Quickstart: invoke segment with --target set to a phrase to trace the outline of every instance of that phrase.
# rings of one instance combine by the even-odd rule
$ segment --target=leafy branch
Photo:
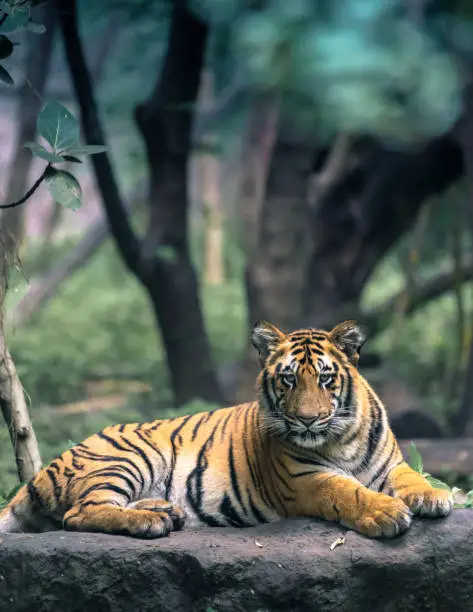
[[[40,35],[46,31],[44,25],[33,22],[30,15],[32,5],[37,4],[28,0],[0,0],[0,60],[5,60],[11,56],[16,45],[5,35],[24,29]],[[14,85],[14,81],[10,74],[4,66],[0,63],[0,80],[9,85]]]
[[[48,164],[41,175],[27,192],[18,200],[14,202],[7,204],[0,205],[0,209],[11,209],[21,205],[27,201],[39,187],[45,178],[48,172],[51,168],[51,164]]]
[[[455,501],[455,508],[473,508],[473,490],[467,491],[464,501],[459,501],[456,499],[459,494],[463,493],[462,490],[457,487],[451,487],[444,482],[432,476],[428,473],[424,472],[423,465],[423,459],[414,442],[412,440],[409,447],[409,464],[412,469],[425,477],[426,479],[433,488],[440,489],[445,489],[451,491]]]
[[[27,192],[18,201],[0,205],[0,209],[11,209],[21,205],[33,195],[42,183],[46,181],[50,193],[53,199],[60,204],[73,210],[77,210],[81,206],[82,194],[80,184],[70,172],[55,168],[53,164],[66,162],[73,163],[82,163],[80,157],[101,153],[107,150],[105,146],[97,145],[83,146],[79,144],[80,130],[78,121],[64,106],[56,102],[48,102],[37,117],[37,131],[50,147],[48,148],[35,142],[25,143],[25,147],[29,148],[34,156],[49,162],[41,175]]]

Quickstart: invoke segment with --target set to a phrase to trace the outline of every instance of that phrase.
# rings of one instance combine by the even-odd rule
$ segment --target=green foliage
[[[463,389],[461,382],[465,373],[468,346],[471,332],[469,323],[473,316],[473,282],[462,283],[461,292],[466,324],[464,332],[463,347],[459,347],[458,301],[453,290],[427,303],[410,316],[404,316],[402,298],[386,316],[387,327],[380,335],[370,340],[372,349],[379,351],[387,360],[396,373],[422,401],[429,411],[446,424],[450,416],[457,410]],[[368,311],[383,304],[393,296],[406,290],[406,275],[403,262],[409,262],[415,285],[433,278],[444,268],[452,265],[452,231],[455,223],[465,224],[459,214],[464,210],[465,196],[464,185],[457,185],[439,198],[429,203],[430,211],[421,238],[415,238],[416,231],[413,227],[377,266],[364,291],[361,303],[362,310]],[[461,251],[464,262],[468,260],[472,245],[468,235],[466,231],[461,238]],[[417,260],[411,261],[413,240],[419,242],[415,254]]]
[[[80,184],[70,172],[54,168],[51,164],[64,162],[81,163],[80,156],[91,155],[105,152],[107,148],[101,145],[94,145],[82,146],[78,143],[80,134],[80,128],[79,123],[69,110],[61,104],[53,101],[46,104],[40,113],[37,120],[37,130],[39,134],[49,145],[49,150],[37,143],[29,142],[24,144],[35,156],[50,162],[44,174],[49,191],[54,201],[70,209],[75,210],[80,209],[82,202],[82,194]]]
[[[46,181],[49,191],[55,202],[73,210],[78,210],[81,206],[81,200],[82,194],[80,185],[76,178],[71,173],[64,170],[58,170],[54,168],[50,168],[46,177]]]
[[[414,442],[412,441],[409,447],[409,463],[411,468],[417,472],[421,474],[423,473],[423,463],[422,458],[416,447]]]
[[[31,7],[29,1],[7,0],[0,0],[0,60],[6,59],[11,56],[14,48],[14,43],[4,34],[9,34],[25,29],[33,33],[40,34],[45,33],[45,27],[41,24],[34,23],[31,19],[30,14]],[[10,85],[14,85],[14,81],[9,73],[4,66],[0,65],[0,80]]]
[[[86,393],[86,382],[92,378],[125,375],[144,382],[160,390],[160,404],[171,404],[172,400],[165,357],[148,301],[139,284],[125,269],[112,244],[108,242],[87,267],[79,271],[65,284],[52,302],[34,318],[30,325],[9,331],[8,342],[21,380],[31,400],[33,411],[46,404],[59,404],[83,399]],[[236,360],[244,347],[247,336],[243,287],[233,279],[222,286],[202,287],[201,291],[206,324],[210,337],[216,363],[222,364]],[[11,291],[7,296],[7,308],[11,310],[27,288],[26,280],[37,272],[37,250],[30,246],[21,271],[16,271],[11,277]],[[69,241],[63,245],[52,245],[51,260],[63,257],[73,245]]]
[[[460,113],[462,89],[465,78],[459,66],[443,46],[444,34],[427,18],[420,24],[414,23],[402,0],[383,2],[376,0],[341,0],[334,2],[303,0],[268,0],[261,11],[245,0],[198,0],[191,5],[198,14],[218,28],[230,27],[237,72],[243,74],[247,84],[283,91],[291,114],[303,121],[320,136],[320,130],[338,131],[343,130],[374,135],[396,145],[402,145],[438,135],[449,129]],[[452,15],[457,25],[465,23]]]
[[[69,172],[53,168],[52,164],[64,162],[81,163],[80,156],[91,155],[106,151],[106,147],[99,145],[80,146],[79,142],[80,132],[80,126],[77,120],[67,108],[57,102],[51,101],[44,106],[37,119],[37,130],[39,134],[49,145],[49,149],[37,143],[24,143],[25,147],[29,148],[34,156],[48,161],[48,166],[40,178],[24,197],[13,203],[8,203],[1,207],[9,208],[23,204],[36,190],[45,177],[52,197],[55,201],[73,210],[77,210],[81,205],[81,188],[75,177]],[[8,58],[13,52],[14,46],[12,42],[5,34],[25,28],[34,33],[41,34],[46,31],[43,25],[33,23],[30,17],[30,5],[29,1],[7,0],[0,0],[0,60]],[[14,81],[4,66],[0,65],[0,80],[12,85]]]
[[[0,4],[0,10],[2,17],[2,22],[0,26],[0,32],[5,33],[12,33],[24,28],[25,28],[30,20],[30,8],[29,3],[21,3],[14,0],[3,0]]]
[[[57,163],[64,162],[65,158],[61,155],[55,153],[46,149],[41,145],[37,143],[31,142],[26,142],[23,146],[31,150],[32,154],[51,163]]]
[[[107,147],[100,145],[87,145],[85,146],[76,146],[68,147],[67,150],[69,156],[77,157],[96,154],[101,153],[107,151]]]
[[[409,449],[409,466],[415,471],[423,475],[432,487],[438,489],[442,489],[450,491],[454,497],[455,501],[455,508],[473,508],[473,490],[470,490],[466,495],[464,501],[459,502],[455,499],[457,495],[463,492],[457,487],[451,487],[446,483],[439,479],[438,479],[423,471],[423,460],[414,442],[412,440]]]
[[[77,119],[61,104],[51,101],[44,106],[37,119],[37,126],[38,132],[49,144],[53,152],[59,154],[64,151],[68,151],[70,147],[76,144],[79,139],[80,133],[80,128]]]
[[[6,491],[0,489],[0,510],[7,505],[10,500],[15,496],[18,491],[23,485],[23,483],[19,483],[14,486],[10,490]]]
[[[31,406],[32,417],[43,460],[48,461],[102,428],[115,423],[145,421],[216,408],[202,401],[195,401],[176,411],[173,405],[165,357],[148,301],[139,284],[124,267],[112,244],[108,242],[88,265],[77,272],[63,287],[51,303],[33,319],[28,326],[9,331],[7,341]],[[211,343],[214,360],[219,366],[234,362],[241,355],[247,336],[243,286],[234,279],[222,286],[201,288],[204,316]],[[141,381],[151,387],[151,392],[127,393],[125,386],[126,406],[79,414],[62,414],[55,407],[69,402],[86,401],[88,397],[88,382],[97,377]],[[11,290],[7,296],[7,310],[13,308],[26,289],[26,281],[38,271],[37,247],[29,245],[21,270],[12,271]],[[0,490],[9,491],[16,481],[16,470],[7,429],[0,425]],[[62,258],[73,246],[73,241],[51,245],[50,261]],[[226,244],[226,249],[230,248],[230,239]]]

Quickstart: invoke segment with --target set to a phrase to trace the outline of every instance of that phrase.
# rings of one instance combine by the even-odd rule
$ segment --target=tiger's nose
[[[298,416],[298,418],[306,427],[310,427],[317,419],[317,417],[309,416],[311,417],[303,416]]]

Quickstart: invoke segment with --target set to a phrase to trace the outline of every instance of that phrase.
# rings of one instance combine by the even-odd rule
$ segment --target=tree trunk
[[[220,185],[220,160],[213,148],[217,145],[218,141],[213,133],[208,133],[198,145],[208,146],[210,151],[197,151],[197,162],[200,172],[200,196],[203,212],[204,246],[203,279],[206,284],[219,285],[223,283],[225,278],[223,243],[224,239],[223,218]],[[199,112],[209,113],[215,104],[214,83],[214,75],[211,68],[205,68],[202,73],[199,97]]]
[[[181,0],[176,0],[172,11],[170,39],[162,73],[162,79],[147,102],[136,109],[136,117],[146,144],[150,169],[150,221],[146,237],[142,242],[133,230],[117,185],[108,154],[104,153],[91,157],[109,225],[119,252],[125,264],[146,289],[161,330],[167,357],[175,399],[180,405],[198,397],[218,401],[220,394],[212,365],[210,348],[203,323],[196,276],[190,260],[187,241],[187,167],[190,144],[190,132],[192,113],[189,106],[195,103],[207,31],[206,27],[187,11]],[[83,132],[87,144],[105,144],[105,138],[99,118],[89,71],[84,55],[78,30],[76,0],[55,0],[61,24],[67,60],[80,107]]]
[[[27,482],[41,469],[42,465],[38,444],[31,421],[23,390],[12,359],[6,345],[2,326],[0,330],[0,408],[9,432],[15,458],[20,482]]]
[[[277,121],[267,121],[267,133],[261,132],[254,145],[255,164],[249,163],[248,173],[254,172],[257,177],[262,170],[262,179],[265,175],[265,165],[268,169],[266,185],[260,183],[261,178],[247,179],[246,190],[246,222],[249,226],[247,234],[248,260],[246,271],[246,284],[249,325],[260,319],[265,319],[287,331],[294,329],[301,317],[301,297],[307,262],[309,231],[308,224],[307,189],[313,161],[313,148],[305,143],[293,142],[280,131],[278,135]],[[236,401],[249,401],[254,393],[254,383],[258,369],[258,360],[254,348],[248,343],[243,362],[237,376]],[[277,100],[272,100],[273,118],[277,115]],[[253,211],[250,205],[249,194],[253,194]]]
[[[313,147],[302,142],[292,142],[280,133],[275,144],[270,163],[265,197],[260,211],[256,244],[246,271],[246,280],[248,303],[248,313],[250,323],[260,319],[268,320],[283,329],[290,330],[299,323],[302,313],[302,304],[300,299],[304,283],[310,235],[308,225],[307,189],[313,161]]]
[[[27,482],[41,469],[42,465],[38,444],[30,418],[22,386],[17,374],[15,366],[6,344],[3,321],[3,312],[4,302],[8,286],[8,278],[10,265],[17,259],[17,255],[14,244],[10,243],[9,250],[2,248],[6,237],[3,228],[0,232],[0,409],[9,433],[17,467],[17,471],[20,482]]]
[[[428,197],[441,192],[462,176],[463,168],[459,147],[448,136],[428,143],[422,150],[411,152],[389,152],[376,147],[372,147],[361,167],[355,169],[334,187],[313,214],[311,225],[312,231],[312,252],[308,268],[302,325],[329,327],[344,318],[358,316],[360,296],[374,268],[386,253],[413,223],[424,200]]]
[[[29,34],[26,41],[27,51],[25,63],[25,79],[18,93],[18,121],[16,131],[16,150],[10,165],[9,180],[6,191],[5,202],[12,202],[18,200],[26,191],[29,172],[32,160],[32,153],[23,146],[25,142],[34,141],[36,136],[36,124],[37,116],[43,104],[42,99],[49,70],[50,60],[52,54],[55,23],[55,11],[49,2],[34,9],[34,20],[45,25],[46,31],[43,35]],[[21,243],[24,229],[23,222],[25,207],[22,206],[0,212],[0,221],[4,238],[3,247],[12,254]]]
[[[271,91],[252,95],[248,112],[246,132],[246,141],[242,147],[242,198],[241,215],[242,221],[240,229],[242,237],[242,246],[250,260],[258,243],[260,218],[265,195],[269,168],[277,135],[279,121],[280,103],[279,96]]]
[[[310,147],[301,144],[290,147],[279,138],[272,158],[266,198],[258,219],[258,241],[247,272],[249,322],[263,317],[288,330],[303,326],[328,328],[345,318],[364,317],[359,308],[360,296],[374,268],[383,256],[412,224],[422,203],[427,197],[441,192],[462,176],[463,168],[460,149],[449,136],[428,143],[422,150],[407,153],[386,151],[370,144],[354,166],[343,172],[339,180],[326,189],[307,214],[304,193],[308,186],[307,160],[311,157]],[[238,381],[237,400],[248,399],[251,393],[257,363],[249,348],[236,375]],[[374,333],[383,326],[384,311],[369,313],[369,331]],[[444,285],[442,276],[439,283],[426,283],[426,300],[431,288],[434,293]],[[328,166],[326,153],[316,165],[315,171],[320,172],[319,166]],[[311,229],[311,235],[306,237],[306,227]]]
[[[150,218],[141,258],[141,277],[148,290],[167,353],[177,403],[184,403],[198,397],[213,401],[220,401],[220,394],[212,363],[210,347],[203,320],[196,276],[190,257],[188,246],[188,166],[191,143],[193,108],[196,102],[207,36],[207,27],[187,10],[185,2],[176,0],[173,5],[169,43],[159,81],[148,100],[136,108],[136,120],[146,145],[150,177],[149,192]]]

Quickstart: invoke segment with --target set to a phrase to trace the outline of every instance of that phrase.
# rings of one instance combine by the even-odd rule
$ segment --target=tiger
[[[402,456],[382,402],[359,370],[360,351],[367,337],[356,321],[344,321],[329,331],[309,327],[286,334],[269,322],[259,321],[252,326],[250,337],[262,365],[256,381],[257,401],[153,422],[111,425],[62,453],[22,487],[0,514],[0,532],[40,532],[60,529],[123,535],[147,539],[164,537],[183,528],[216,527],[248,527],[295,517],[311,517],[334,522],[370,538],[393,538],[407,531],[414,517],[446,517],[453,509],[453,497],[449,490],[433,488],[423,475],[411,469]]]

